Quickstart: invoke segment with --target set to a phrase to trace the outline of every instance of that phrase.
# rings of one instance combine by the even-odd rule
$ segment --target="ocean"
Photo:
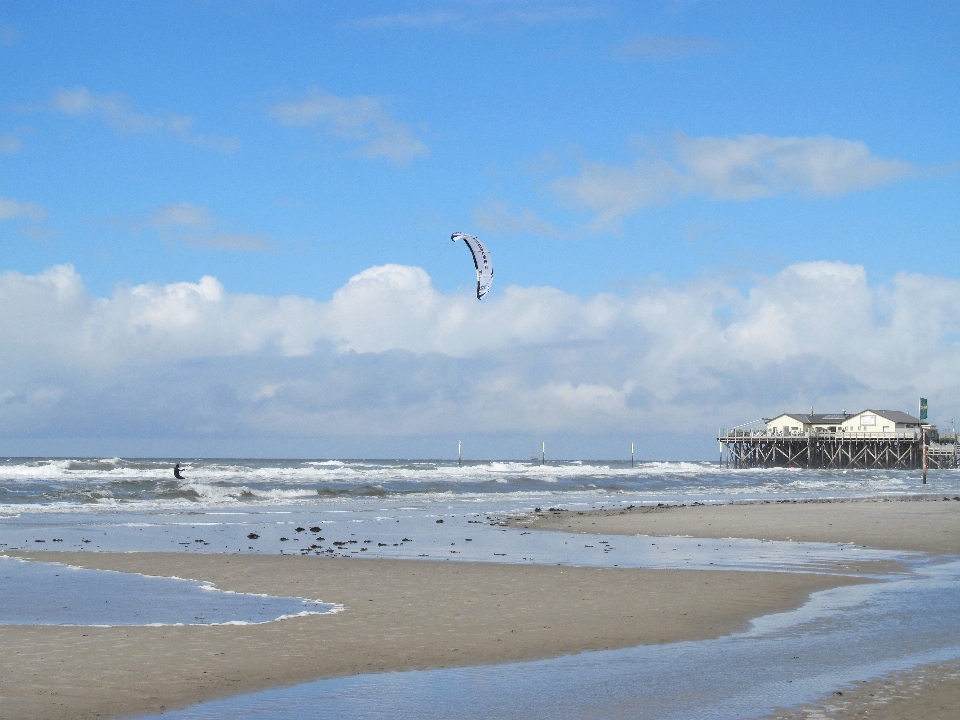
[[[324,552],[330,554],[370,553],[389,557],[424,556],[424,537],[445,543],[452,527],[421,529],[441,518],[476,524],[504,515],[558,507],[569,510],[654,505],[887,497],[960,496],[960,470],[933,471],[924,486],[919,471],[832,471],[789,469],[729,469],[715,462],[628,462],[617,461],[467,462],[404,460],[302,460],[200,459],[180,461],[183,479],[173,477],[173,459],[73,458],[1,458],[0,463],[0,549],[159,550],[201,552]],[[512,549],[498,548],[498,555],[477,556],[479,543],[448,553],[498,561],[514,561]],[[306,529],[322,525],[337,534],[321,541]],[[414,531],[420,536],[416,542],[403,542]]]
[[[545,503],[580,508],[606,502],[661,503],[717,502],[871,497],[960,491],[960,470],[930,471],[928,486],[922,485],[920,471],[876,470],[729,469],[715,462],[638,462],[634,467],[623,461],[468,462],[405,460],[294,460],[214,459],[181,460],[184,481],[173,478],[174,459],[70,458],[0,458],[0,514],[27,512],[94,512],[100,509],[129,510],[185,510],[199,508],[261,508],[280,505],[330,507],[386,502],[413,502],[425,505],[467,499],[504,510],[521,510]]]

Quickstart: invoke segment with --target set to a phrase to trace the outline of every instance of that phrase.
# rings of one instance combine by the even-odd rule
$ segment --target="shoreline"
[[[259,625],[135,627],[0,626],[0,718],[52,718],[134,717],[187,707],[208,700],[346,675],[447,668],[541,659],[589,651],[720,637],[745,629],[753,618],[802,607],[812,592],[866,581],[852,569],[849,575],[729,570],[651,569],[504,564],[434,560],[164,553],[21,551],[5,555],[90,568],[209,581],[222,590],[313,598],[345,605],[341,613],[287,619]],[[515,527],[606,535],[620,534],[848,543],[942,555],[960,553],[960,502],[861,500],[674,506],[538,513],[504,520]],[[960,697],[960,674],[927,670],[899,675],[901,683],[924,683],[923,705],[897,705],[906,708],[933,707]],[[830,696],[775,717],[793,718],[820,717],[839,697]],[[868,707],[872,717],[883,717],[869,694],[843,695],[850,718]]]
[[[960,555],[960,500],[943,501],[942,495],[936,500],[877,499],[745,502],[741,503],[644,506],[577,511],[557,509],[507,517],[501,522],[509,527],[550,531],[614,535],[682,536],[852,544],[886,550],[921,552],[948,555]]]
[[[935,555],[960,556],[960,501],[944,502],[941,496],[913,498],[752,502],[717,505],[665,505],[657,507],[550,512],[505,518],[504,523],[510,527],[604,535],[692,536],[710,538],[746,538],[764,540],[848,543],[881,549],[915,551]],[[867,716],[880,720],[899,720],[907,716],[930,720],[953,720],[960,705],[960,660],[934,665],[927,665],[853,685],[796,708],[772,710],[765,720],[845,720]]]
[[[715,570],[659,570],[401,560],[159,553],[45,552],[9,554],[38,561],[58,561],[81,567],[206,580],[223,590],[307,597],[344,604],[343,612],[244,626],[103,627],[0,626],[0,718],[50,718],[134,717],[188,706],[208,700],[346,675],[504,663],[640,645],[715,638],[746,629],[753,618],[800,607],[813,592],[864,581],[854,576]]]
[[[925,720],[954,720],[960,707],[960,659],[946,662],[922,665],[907,671],[892,673],[873,680],[854,682],[814,703],[805,703],[795,708],[775,708],[760,720],[822,720],[827,717],[836,720],[852,720],[866,716],[875,720],[902,720],[906,718],[921,718]]]

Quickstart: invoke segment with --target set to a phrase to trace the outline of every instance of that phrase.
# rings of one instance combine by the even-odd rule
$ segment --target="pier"
[[[958,446],[956,433],[939,433],[936,428],[902,412],[868,410],[855,414],[842,413],[825,415],[803,414],[787,414],[731,429],[721,429],[718,435],[722,460],[728,467],[741,468],[896,469],[914,470],[923,468],[925,445],[927,468],[932,469],[958,468]]]

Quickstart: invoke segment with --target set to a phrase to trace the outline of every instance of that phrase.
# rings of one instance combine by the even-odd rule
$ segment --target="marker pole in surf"
[[[458,440],[458,467],[462,467],[462,442]]]
[[[634,443],[631,443],[631,468],[635,467],[634,466]]]
[[[542,444],[542,450],[541,465],[545,465],[545,441],[543,441]]]
[[[923,446],[922,447],[922,484],[927,485],[928,456],[928,450],[926,429],[923,429],[921,434]]]

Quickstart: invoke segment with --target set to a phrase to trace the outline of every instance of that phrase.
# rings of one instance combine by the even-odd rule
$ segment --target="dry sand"
[[[220,697],[323,678],[381,671],[438,668],[535,659],[592,650],[717,637],[745,628],[751,618],[800,606],[813,591],[854,582],[856,578],[807,574],[500,565],[475,563],[214,555],[62,553],[18,554],[40,560],[59,560],[80,566],[207,580],[226,590],[298,596],[345,604],[346,610],[338,614],[291,619],[257,626],[76,628],[43,626],[0,626],[0,715],[3,719],[125,717],[162,711]]]
[[[511,526],[584,533],[632,535],[689,536],[708,538],[747,538],[771,540],[846,543],[892,550],[907,550],[943,554],[960,554],[960,501],[933,501],[878,500],[834,502],[799,502],[651,507],[573,512],[548,512],[508,519]]]

